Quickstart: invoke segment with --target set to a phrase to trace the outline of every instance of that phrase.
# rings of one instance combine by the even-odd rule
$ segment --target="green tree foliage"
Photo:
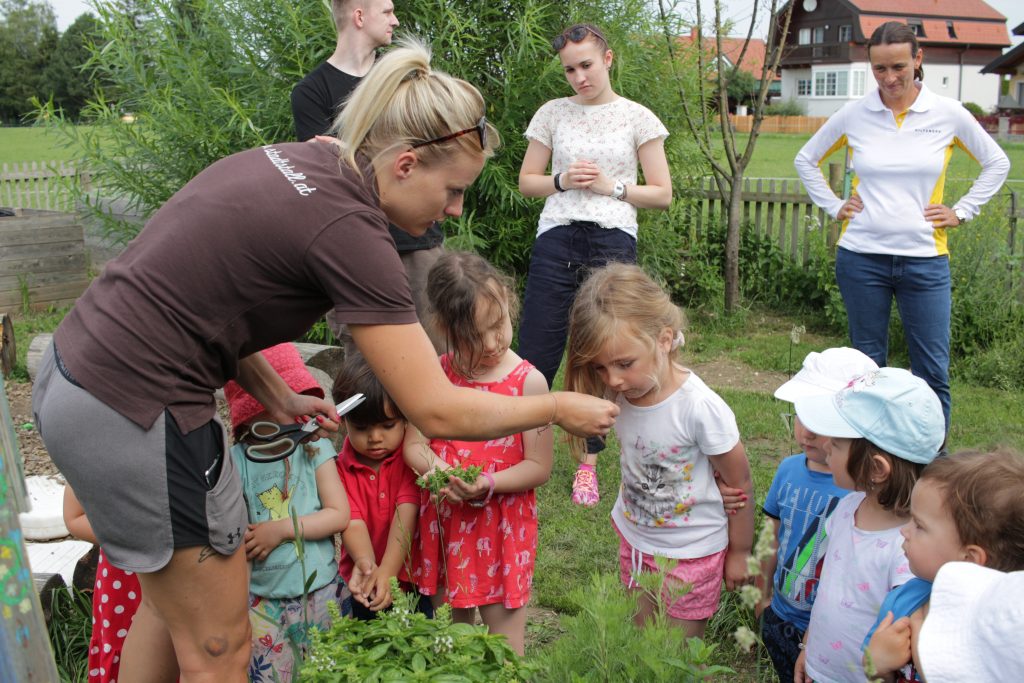
[[[43,73],[58,44],[58,34],[54,13],[49,4],[41,0],[0,0],[0,123],[17,123],[34,109],[32,99],[44,90]]]
[[[733,70],[729,75],[726,86],[728,98],[732,111],[737,104],[751,104],[756,100],[760,84],[758,80],[749,72],[741,70]]]
[[[57,107],[61,108],[69,118],[77,119],[81,110],[92,95],[96,85],[89,70],[83,68],[90,56],[90,50],[95,48],[99,27],[96,18],[89,12],[78,17],[60,37],[55,51],[44,72],[42,81]]]
[[[89,68],[115,88],[87,103],[82,117],[96,126],[63,129],[86,149],[85,159],[110,191],[129,199],[149,215],[195,174],[218,158],[253,146],[294,138],[289,101],[291,87],[332,52],[335,38],[328,3],[293,0],[133,0],[130,7],[98,0],[101,39],[92,47]],[[421,36],[434,45],[435,66],[478,85],[488,101],[488,116],[502,132],[505,146],[487,166],[467,199],[465,217],[446,226],[453,246],[476,249],[510,272],[524,273],[542,202],[524,199],[517,190],[519,166],[527,143],[521,135],[538,107],[548,99],[572,94],[548,41],[572,21],[591,21],[605,28],[616,56],[612,79],[616,91],[651,108],[674,134],[668,139],[667,149],[678,197],[690,174],[700,174],[701,161],[684,133],[678,88],[659,86],[672,76],[662,43],[662,27],[645,0],[596,0],[586,3],[533,0],[409,0],[396,6],[402,30]],[[671,212],[641,211],[641,258],[665,280],[677,272],[680,227],[684,202],[676,202]],[[124,238],[132,236],[135,226],[114,226]],[[120,119],[122,113],[133,112],[136,123],[125,126]]]

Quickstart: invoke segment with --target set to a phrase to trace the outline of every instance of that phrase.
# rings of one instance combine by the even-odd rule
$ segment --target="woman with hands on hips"
[[[525,197],[545,197],[529,268],[519,338],[519,355],[534,364],[552,387],[563,356],[568,331],[568,313],[578,289],[589,271],[612,262],[636,263],[637,208],[667,209],[672,199],[671,177],[663,145],[669,131],[648,108],[617,95],[609,79],[614,55],[600,29],[590,24],[575,24],[554,38],[552,44],[575,95],[546,102],[535,114],[524,135],[530,140],[520,171],[519,188]],[[573,502],[590,507],[598,503],[598,489],[594,465],[604,442],[592,438],[573,481]],[[638,166],[643,172],[645,184],[638,183]]]
[[[795,166],[813,202],[844,224],[836,255],[836,278],[847,310],[851,343],[882,367],[886,364],[891,303],[895,296],[914,373],[924,379],[940,398],[948,431],[950,419],[950,397],[948,380],[951,295],[947,230],[973,219],[1002,185],[1010,168],[1006,155],[960,102],[934,93],[923,84],[923,52],[912,29],[902,22],[887,22],[874,31],[868,43],[870,66],[878,87],[861,99],[848,104],[830,118],[796,155]],[[960,147],[980,163],[982,170],[968,192],[953,203],[944,202],[945,173],[954,147]],[[841,200],[829,187],[818,165],[841,146],[848,145],[856,174],[851,198]]]

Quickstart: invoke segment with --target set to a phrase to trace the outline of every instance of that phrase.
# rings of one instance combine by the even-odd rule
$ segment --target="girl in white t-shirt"
[[[862,683],[866,677],[862,664],[862,644],[888,592],[913,578],[905,553],[900,529],[910,518],[911,493],[922,469],[935,458],[945,436],[945,425],[940,400],[925,381],[902,369],[886,367],[866,373],[830,398],[808,397],[795,401],[796,414],[805,427],[819,435],[830,437],[827,460],[837,486],[855,491],[842,499],[824,525],[829,544],[804,640],[805,646],[796,662],[794,680],[798,683],[809,681],[844,681]]]
[[[751,499],[753,495],[751,473],[732,410],[692,372],[673,361],[674,352],[682,343],[682,314],[658,285],[636,265],[612,264],[595,271],[582,286],[571,311],[566,387],[575,391],[613,398],[621,408],[615,427],[621,447],[621,485],[611,518],[620,537],[620,575],[627,588],[635,589],[639,573],[658,571],[654,555],[675,559],[661,597],[641,591],[637,623],[641,624],[655,611],[655,598],[663,601],[668,619],[691,636],[702,637],[707,620],[717,610],[723,576],[729,590],[747,581],[747,562],[753,539],[753,507],[748,505],[727,516],[714,474],[717,470],[726,486],[738,488]],[[681,586],[693,586],[680,597]]]
[[[563,31],[551,42],[575,95],[546,102],[533,117],[526,132],[529,143],[520,171],[519,188],[525,197],[546,197],[530,262],[519,339],[519,354],[537,367],[552,387],[561,362],[566,340],[568,310],[587,271],[610,262],[636,262],[637,208],[667,209],[672,199],[671,177],[663,145],[669,131],[650,110],[615,93],[608,78],[614,57],[601,30],[590,24],[577,24]],[[603,440],[591,440],[573,483],[573,502],[590,507],[599,502],[595,466]],[[645,184],[638,183],[638,166],[642,168]]]

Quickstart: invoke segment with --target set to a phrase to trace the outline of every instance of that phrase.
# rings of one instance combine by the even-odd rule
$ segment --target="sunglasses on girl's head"
[[[412,144],[411,147],[416,148],[432,144],[442,143],[473,132],[477,133],[482,151],[486,149],[487,137],[487,126],[486,117],[482,116],[474,127],[469,128],[462,130],[440,137],[426,141]]]
[[[588,34],[592,34],[601,41],[607,42],[603,35],[597,31],[589,27],[583,26],[578,26],[568,30],[557,36],[551,42],[552,48],[557,52],[564,48],[567,42],[570,41],[574,43],[578,43],[584,40]]]

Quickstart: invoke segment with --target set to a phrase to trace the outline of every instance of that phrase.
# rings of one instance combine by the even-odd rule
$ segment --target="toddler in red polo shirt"
[[[420,496],[415,474],[405,463],[402,456],[402,445],[406,429],[406,419],[389,397],[360,354],[352,353],[347,358],[333,385],[332,394],[337,403],[357,393],[365,394],[365,401],[344,416],[347,435],[336,464],[351,506],[351,522],[342,535],[343,546],[338,571],[352,592],[353,617],[372,620],[377,612],[391,606],[390,578],[396,576],[404,590],[415,590],[410,582],[408,567],[413,535],[416,530]],[[421,610],[432,616],[429,599],[420,599]]]

